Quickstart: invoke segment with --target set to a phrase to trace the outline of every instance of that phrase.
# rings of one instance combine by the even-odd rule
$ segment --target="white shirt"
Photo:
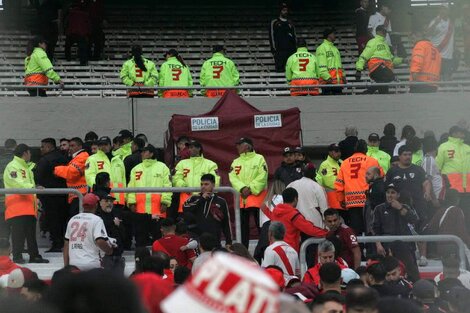
[[[95,268],[101,268],[100,253],[100,249],[96,244],[96,239],[101,239],[108,240],[108,236],[102,219],[98,216],[92,213],[80,213],[71,218],[67,226],[65,237],[65,239],[69,241],[69,264],[76,266],[81,270],[89,270]]]
[[[376,34],[376,30],[377,26],[382,25],[384,25],[386,18],[385,16],[378,12],[377,12],[369,17],[369,21],[368,28],[372,30],[372,34],[375,38]],[[386,36],[386,41],[390,47],[392,45],[391,40],[389,33],[392,31],[390,19],[387,27],[386,28],[387,32],[388,32]]]
[[[430,22],[429,28],[431,31],[431,35],[430,39],[433,44],[436,48],[442,43],[443,43],[449,30],[449,26],[452,27],[451,34],[447,44],[440,50],[443,59],[453,59],[454,47],[454,28],[450,25],[450,19],[444,20],[439,17],[437,17]]]
[[[266,204],[270,211],[272,212],[274,208],[277,204],[283,203],[283,200],[282,195],[274,195],[272,200],[268,203]],[[265,222],[269,221],[269,219],[260,209],[259,221],[260,219],[260,225],[262,226]]]
[[[323,188],[317,183],[311,179],[304,177],[291,183],[287,186],[295,189],[298,193],[298,202],[296,208],[307,220],[311,222],[316,226],[320,228],[324,228],[323,219],[323,213],[327,210],[328,206],[327,201],[326,194]],[[319,212],[317,208],[320,208],[320,212]]]
[[[438,199],[443,187],[443,180],[435,159],[435,157],[427,155],[423,157],[422,168],[426,171],[426,176],[430,179],[436,199]]]
[[[283,241],[277,241],[272,244],[266,248],[264,255],[263,261],[261,266],[265,268],[269,266],[274,265],[280,267],[283,271],[286,284],[294,277],[300,277],[300,266],[299,257],[296,251],[289,245]],[[284,252],[286,256],[292,271],[294,275],[290,275],[286,265],[277,252],[274,249],[279,246]]]
[[[208,251],[209,252],[204,252],[202,253],[194,260],[191,272],[193,274],[208,260],[212,257],[212,252]]]

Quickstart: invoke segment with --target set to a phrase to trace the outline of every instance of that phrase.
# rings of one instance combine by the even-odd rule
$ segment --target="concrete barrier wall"
[[[297,107],[301,110],[304,145],[326,145],[344,138],[343,132],[346,125],[354,125],[358,127],[360,137],[365,138],[371,132],[382,133],[383,126],[389,122],[395,123],[398,131],[406,124],[413,125],[421,137],[425,130],[434,130],[437,136],[446,131],[460,119],[470,119],[470,93],[441,93],[429,95],[415,95],[405,94],[380,96],[380,95],[317,97],[284,97],[270,98],[254,97],[245,99],[260,110],[274,110]],[[128,99],[118,98],[50,98],[43,99],[21,98],[0,98],[0,146],[8,137],[37,147],[41,139],[50,136],[56,138],[78,136],[83,137],[87,131],[94,130],[100,135],[115,136],[120,129],[132,127],[132,114],[131,103]],[[204,113],[210,110],[217,101],[212,99],[196,98],[179,100],[171,99],[139,99],[134,102],[134,124],[136,133],[142,132],[147,134],[151,143],[162,148],[169,120],[173,114],[184,114],[191,115]]]

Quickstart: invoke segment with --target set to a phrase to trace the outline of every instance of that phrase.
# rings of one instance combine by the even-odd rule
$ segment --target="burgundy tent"
[[[174,166],[175,143],[180,136],[185,136],[198,141],[203,145],[203,152],[205,157],[217,163],[219,167],[219,174],[222,180],[220,185],[229,185],[228,176],[231,163],[238,155],[236,150],[235,143],[240,137],[248,137],[253,140],[255,151],[263,155],[266,159],[271,177],[282,160],[282,150],[286,147],[295,147],[301,145],[301,133],[300,110],[296,108],[278,111],[260,111],[233,92],[226,92],[210,112],[196,116],[178,115],[173,115],[165,139],[165,162]]]

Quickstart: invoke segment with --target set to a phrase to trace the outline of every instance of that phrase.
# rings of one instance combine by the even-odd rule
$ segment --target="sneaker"
[[[50,249],[45,251],[45,253],[53,253],[62,252],[62,248],[58,247],[51,247]]]
[[[19,258],[13,258],[13,262],[17,264],[24,264],[27,262],[21,257]]]
[[[428,261],[426,257],[425,256],[421,256],[418,262],[418,265],[422,267],[424,267],[428,265]]]
[[[49,263],[49,260],[45,259],[40,256],[36,256],[38,257],[31,258],[29,261],[29,263]]]

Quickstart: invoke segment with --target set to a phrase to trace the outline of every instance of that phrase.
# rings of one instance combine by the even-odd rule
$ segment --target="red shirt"
[[[172,293],[174,289],[172,283],[163,279],[159,275],[152,273],[140,273],[142,274],[133,275],[131,279],[137,287],[141,297],[143,303],[149,313],[162,313],[160,306],[161,303],[166,297]]]
[[[353,230],[353,229],[346,225],[342,224],[333,234],[339,239],[342,245],[342,251],[340,256],[346,261],[349,267],[354,268],[354,255],[352,251],[354,247],[355,248],[359,246],[356,235]]]
[[[317,263],[314,267],[310,268],[304,275],[302,283],[314,283],[317,287],[320,283],[320,278],[319,271],[322,264],[321,263]],[[341,269],[348,268],[348,267],[337,260],[336,259],[336,263]]]
[[[20,266],[19,266],[12,261],[8,256],[0,256],[0,276],[2,276],[8,274],[15,269],[20,268]]]
[[[172,234],[164,237],[154,242],[152,246],[152,252],[162,251],[171,257],[175,257],[178,262],[179,266],[183,266],[191,268],[191,264],[190,259],[196,256],[194,250],[189,249],[185,251],[181,251],[180,248],[188,244],[189,240],[186,238]]]

